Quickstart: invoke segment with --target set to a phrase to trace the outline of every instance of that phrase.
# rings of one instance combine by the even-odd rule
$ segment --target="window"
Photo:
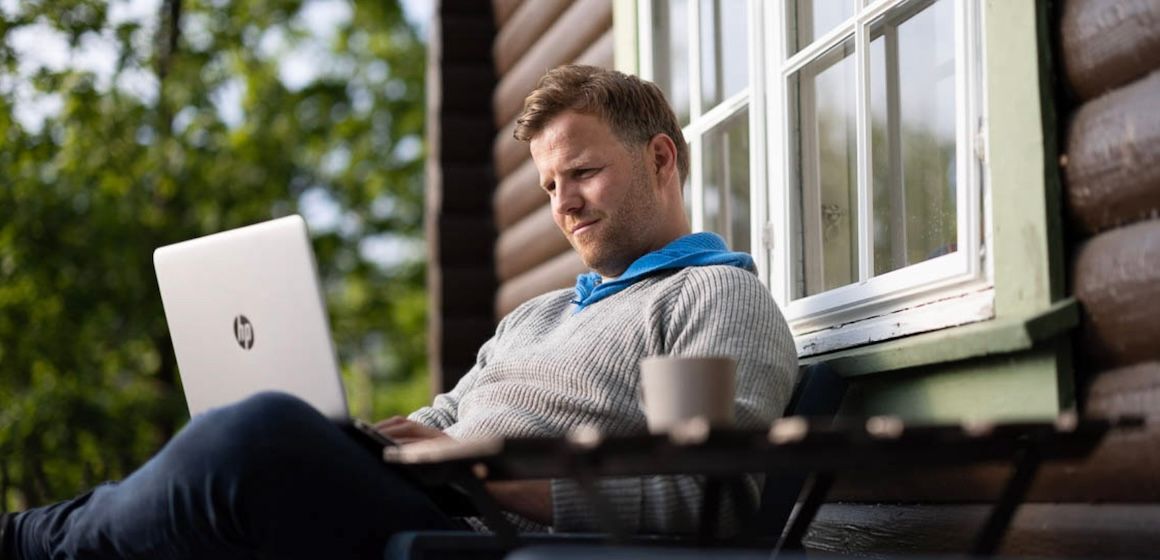
[[[657,82],[675,105],[690,146],[692,165],[686,198],[694,229],[719,232],[735,249],[753,252],[765,279],[789,320],[803,356],[993,317],[993,299],[988,268],[983,166],[981,156],[981,82],[978,2],[947,0],[637,0],[640,74]]]
[[[649,69],[643,74],[662,87],[675,109],[690,147],[691,171],[684,198],[694,229],[714,231],[722,235],[733,249],[750,252],[754,247],[755,227],[751,172],[750,55],[747,22],[747,0],[692,1],[688,0],[641,2],[642,21],[654,21],[652,38],[642,52],[643,66]]]

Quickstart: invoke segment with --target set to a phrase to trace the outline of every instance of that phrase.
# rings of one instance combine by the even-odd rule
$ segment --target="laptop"
[[[305,220],[294,215],[158,248],[154,254],[155,272],[191,417],[214,408],[234,403],[263,391],[278,391],[297,396],[353,435],[357,441],[381,459],[383,448],[396,445],[365,422],[351,418],[332,339],[312,248]],[[431,497],[446,510],[464,511],[464,496],[457,491],[449,498],[440,494]]]
[[[154,261],[158,282],[191,417],[263,391],[276,390],[297,396],[337,423],[349,420],[348,407],[337,363],[306,225],[302,217],[295,215],[171,245],[155,250]]]

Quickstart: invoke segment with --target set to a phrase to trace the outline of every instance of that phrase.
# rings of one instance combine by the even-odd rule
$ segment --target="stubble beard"
[[[588,268],[605,277],[620,276],[631,263],[655,247],[647,246],[651,241],[651,233],[658,225],[655,211],[658,205],[657,196],[648,183],[648,178],[642,166],[638,166],[629,186],[629,191],[619,208],[611,212],[606,212],[601,221],[585,243],[580,243],[573,237],[569,237],[570,242]]]

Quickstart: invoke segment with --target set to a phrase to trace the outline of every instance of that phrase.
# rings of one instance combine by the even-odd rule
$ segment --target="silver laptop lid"
[[[195,416],[208,409],[236,402],[259,391],[276,390],[296,395],[335,421],[348,419],[348,411],[306,225],[300,216],[295,215],[159,248],[153,253],[156,274],[190,413]]]

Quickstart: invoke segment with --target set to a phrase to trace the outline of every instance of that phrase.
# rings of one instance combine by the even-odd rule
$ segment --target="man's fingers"
[[[420,441],[440,439],[449,437],[440,430],[402,418],[396,417],[381,421],[375,425],[377,431],[400,444],[406,444]]]
[[[378,421],[374,426],[381,431],[381,429],[393,426],[400,424],[410,422],[405,417],[399,416],[393,416],[386,419]]]

